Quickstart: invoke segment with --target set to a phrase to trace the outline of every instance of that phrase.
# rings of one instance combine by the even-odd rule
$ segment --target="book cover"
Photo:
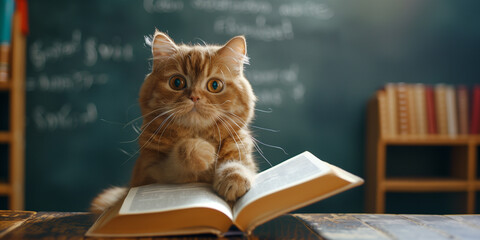
[[[457,136],[458,134],[457,112],[457,106],[456,101],[455,90],[453,86],[446,86],[445,91],[446,105],[447,121],[447,125],[448,135],[453,136]]]
[[[417,117],[416,108],[416,102],[415,98],[414,85],[410,84],[406,84],[407,90],[408,97],[407,95],[408,109],[409,123],[410,129],[409,134],[414,135],[418,135],[419,133],[417,121],[418,115]]]
[[[458,126],[459,134],[463,135],[467,135],[469,132],[469,96],[467,87],[465,85],[461,85],[457,87],[457,106]]]
[[[410,114],[409,105],[409,97],[407,87],[407,85],[403,83],[399,83],[397,86],[396,93],[397,98],[396,99],[397,103],[398,125],[398,134],[401,135],[408,135],[410,132],[410,119],[409,112]]]
[[[427,105],[426,100],[425,85],[423,84],[415,84],[413,87],[414,94],[415,110],[416,115],[417,131],[418,135],[427,135],[428,133],[427,107],[425,106]]]
[[[480,85],[476,85],[473,90],[472,106],[471,113],[470,130],[470,134],[478,134],[480,133],[479,129],[480,121]]]
[[[437,133],[441,135],[447,135],[448,133],[447,113],[446,92],[446,86],[443,84],[437,84],[435,87],[435,100],[437,127]]]
[[[425,88],[426,102],[427,117],[428,129],[428,134],[437,134],[437,128],[436,115],[435,108],[436,110],[435,103],[435,98],[433,88],[429,86]]]
[[[320,160],[308,152],[304,152],[273,167],[258,174],[250,190],[235,203],[232,207],[214,192],[211,184],[202,183],[180,184],[154,184],[131,188],[125,199],[103,213],[86,233],[87,237],[129,237],[183,235],[209,233],[221,236],[228,231],[232,224],[248,235],[259,225],[281,215],[362,184],[362,179],[339,168]]]

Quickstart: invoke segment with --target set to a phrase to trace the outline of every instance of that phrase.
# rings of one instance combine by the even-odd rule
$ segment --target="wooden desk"
[[[279,217],[258,227],[248,239],[409,239],[480,239],[480,215],[388,215],[366,214],[295,214]],[[89,213],[51,212],[0,211],[0,239],[83,239],[86,231],[95,220],[95,216]],[[208,236],[169,238],[167,239],[209,239],[214,237]],[[235,236],[230,239],[247,239],[247,237]]]

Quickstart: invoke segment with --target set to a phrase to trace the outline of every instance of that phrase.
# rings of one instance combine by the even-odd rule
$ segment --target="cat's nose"
[[[200,98],[196,96],[190,96],[190,99],[194,102],[195,102],[199,101]]]

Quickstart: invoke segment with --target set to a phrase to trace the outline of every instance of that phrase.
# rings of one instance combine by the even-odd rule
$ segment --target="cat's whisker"
[[[252,136],[250,136],[253,141],[254,146],[255,148],[262,157],[270,166],[273,166],[269,160],[264,156],[263,151],[257,143],[258,142],[266,146],[267,146],[280,149],[284,151],[284,153],[288,155],[283,148],[276,146],[271,145],[261,142]],[[226,115],[224,116],[227,117],[233,122],[240,128],[240,126],[231,118]],[[236,116],[242,121],[245,123],[245,122],[236,115],[234,116]]]
[[[252,136],[252,139],[257,142],[265,146],[281,150],[285,155],[289,155],[288,154],[282,147],[277,146],[264,143],[260,141]]]
[[[159,115],[154,118],[149,122],[145,125],[141,127],[141,132],[135,139],[128,141],[124,141],[120,143],[131,143],[137,141],[143,133],[150,125],[152,123],[157,119],[160,117],[165,115],[173,111],[173,109],[168,111],[167,111]]]
[[[132,125],[131,124],[132,128],[135,132],[136,133],[138,134],[136,135],[140,135],[141,134],[141,130],[140,129],[137,125],[133,124]]]
[[[232,121],[238,128],[242,128],[234,121],[235,120],[229,117],[230,116],[225,115],[225,117],[226,117]],[[263,155],[263,151],[257,146],[255,146],[256,145],[255,141],[251,141],[255,144],[253,145],[257,148],[258,151],[259,149],[259,153]],[[237,136],[240,140],[241,141],[242,141],[242,145],[243,145],[246,152],[248,152],[248,151],[243,143],[243,141],[241,139],[236,132],[234,132],[238,135]]]
[[[272,113],[273,111],[273,109],[272,108],[268,108],[268,110],[266,110],[254,108],[254,110],[259,112],[266,113]]]
[[[277,130],[266,128],[261,127],[253,125],[250,125],[250,127],[258,129],[267,131],[277,133],[281,131],[279,130]]]
[[[166,121],[172,117],[176,112],[175,112],[171,114],[170,114],[159,126],[146,142],[133,154],[132,155],[129,159],[126,160],[126,162],[130,160],[132,157],[136,155],[142,150],[153,140],[154,136],[156,136],[160,130],[164,125]],[[144,130],[145,132],[146,128],[146,126]],[[154,121],[152,119],[152,121],[150,123]],[[159,117],[158,115],[157,117]]]
[[[219,118],[218,118],[222,123],[225,127],[225,128],[234,141],[236,145],[239,155],[240,161],[242,160],[242,156],[240,148],[238,143],[232,133],[227,125],[227,124],[224,119],[219,116]]]
[[[254,142],[255,147],[261,156],[270,166],[271,167],[273,167],[272,163],[264,156],[263,152],[258,145]]]
[[[126,123],[123,127],[124,128],[125,128],[129,125],[132,124],[137,121],[144,118],[145,117],[157,112],[161,110],[163,110],[159,108],[159,109],[152,110],[152,111],[144,115],[138,117]]]
[[[121,148],[118,148],[119,151],[130,157],[132,157],[132,154]]]
[[[242,140],[238,134],[235,130],[230,124],[230,122],[229,124],[227,120],[226,122],[230,127],[231,129],[235,134],[239,140],[245,151],[245,153],[249,152]],[[242,128],[232,119],[226,115],[224,116],[226,117],[230,120],[240,129]]]
[[[243,126],[247,126],[248,125],[242,118],[235,114],[230,112],[224,111],[222,110],[224,113],[229,114],[233,116],[241,123],[242,123]],[[273,132],[280,132],[280,130],[277,130],[266,128],[253,125],[250,125],[250,127],[263,130]]]
[[[159,138],[159,141],[161,139],[165,131],[169,126],[171,123],[175,121],[176,115],[174,115],[170,122],[169,122],[163,130]]]
[[[209,117],[215,124],[216,127],[218,131],[218,140],[219,142],[217,151],[215,155],[215,161],[214,168],[216,171],[217,167],[218,159],[220,152],[222,144],[222,139],[219,126],[218,125],[215,117]]]
[[[231,102],[231,100],[226,100],[226,101],[220,104],[214,104],[210,103],[209,105],[219,106],[225,104],[229,102]]]
[[[242,128],[249,126],[248,125],[246,122],[237,115],[233,113],[225,111],[224,112],[224,113],[229,114],[230,114],[238,120],[242,125],[241,127],[239,125],[239,128]],[[236,123],[235,120],[230,117],[229,117],[232,121]],[[227,116],[228,118],[228,115],[224,115]],[[238,124],[237,125],[238,127]]]
[[[137,152],[141,151],[145,146],[152,142],[155,136],[157,136],[158,133],[166,123],[176,112],[175,112],[171,114],[165,119],[164,120],[154,132],[146,142]]]

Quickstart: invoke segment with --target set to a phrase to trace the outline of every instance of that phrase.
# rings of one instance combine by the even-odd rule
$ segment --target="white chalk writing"
[[[214,21],[214,30],[217,34],[234,35],[244,34],[251,38],[266,41],[279,41],[293,39],[294,37],[293,27],[291,21],[287,18],[281,20],[281,22],[274,25],[267,25],[266,20],[264,16],[257,16],[255,20],[255,24],[238,22],[235,18],[232,17],[220,18]]]
[[[48,111],[42,106],[35,106],[33,112],[33,118],[35,126],[40,130],[49,131],[54,131],[60,129],[64,130],[73,129],[78,127],[87,125],[95,122],[98,117],[97,108],[94,103],[88,103],[84,110],[78,110],[74,111],[71,105],[67,103],[62,106],[56,111]]]
[[[133,60],[133,47],[129,44],[121,44],[121,40],[116,36],[110,44],[106,43],[97,43],[97,40],[94,38],[90,38],[85,41],[85,60],[84,62],[86,66],[92,66],[96,64],[99,58],[105,61],[123,61],[128,62]]]
[[[144,0],[143,2],[143,6],[146,12],[151,13],[158,12],[163,13],[180,11],[184,8],[184,4],[182,1],[178,0]]]
[[[93,74],[87,71],[77,71],[70,74],[55,74],[50,76],[44,73],[40,74],[36,77],[28,77],[26,84],[26,91],[60,92],[71,91],[85,91],[91,89],[95,85],[104,85],[108,83],[109,78],[107,74],[103,73],[97,74]]]
[[[283,4],[280,5],[278,11],[281,16],[296,17],[313,17],[322,19],[326,20],[331,19],[334,15],[333,10],[323,3],[310,2],[300,2],[294,1],[289,3]]]
[[[48,61],[61,59],[66,56],[70,56],[79,51],[80,47],[82,33],[78,30],[73,31],[71,39],[66,41],[53,41],[50,46],[44,47],[43,41],[39,40],[36,41],[31,44],[29,53],[30,59],[32,63],[36,70],[40,70],[44,69],[45,65]]]
[[[260,14],[258,13],[264,14],[272,12],[272,7],[271,3],[264,1],[257,1],[249,0],[245,1],[231,0],[192,0],[191,4],[193,8],[198,9],[210,11],[227,11],[230,13],[247,13]]]
[[[110,42],[99,42],[95,37],[88,37],[84,41],[81,30],[73,30],[71,39],[66,41],[54,40],[50,44],[46,44],[41,40],[37,40],[30,45],[29,58],[33,65],[36,71],[43,71],[47,63],[51,61],[63,59],[66,57],[73,57],[73,55],[83,50],[85,52],[84,57],[84,64],[87,66],[92,66],[96,64],[99,59],[103,61],[120,61],[129,62],[134,60],[133,46],[128,43],[123,44],[121,38],[115,35]]]
[[[303,83],[298,79],[299,67],[300,66],[293,64],[285,69],[252,70],[245,73],[245,75],[254,88],[260,104],[263,104],[269,106],[280,106],[282,103],[282,99],[290,99],[299,102],[303,100],[306,89]]]

